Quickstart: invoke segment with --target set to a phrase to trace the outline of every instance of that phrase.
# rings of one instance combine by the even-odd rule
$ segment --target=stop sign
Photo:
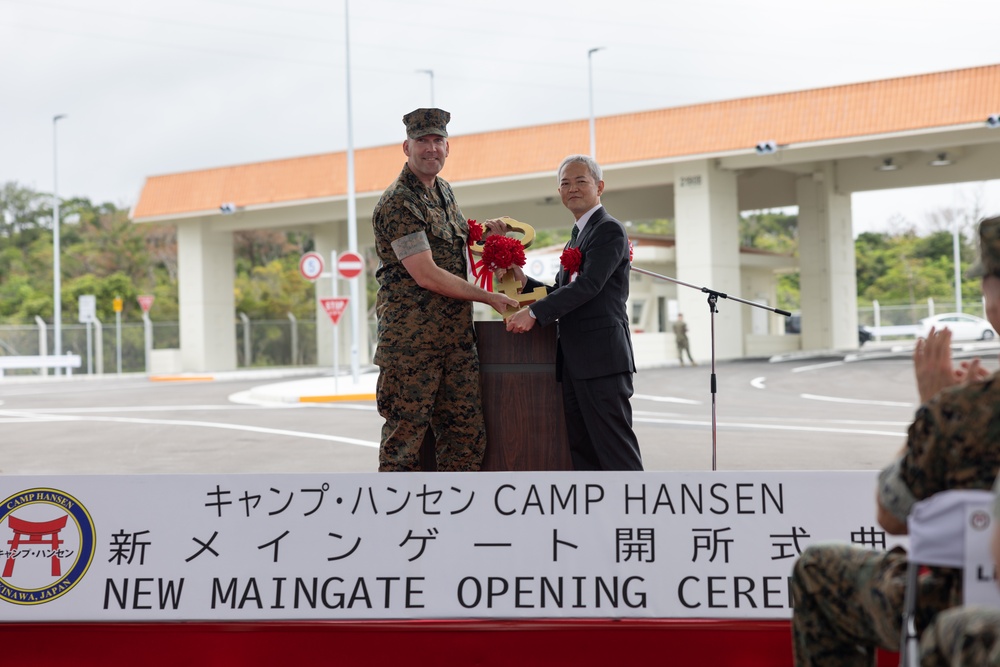
[[[338,272],[342,278],[349,279],[354,278],[361,274],[363,267],[363,261],[360,255],[352,252],[344,252],[339,257],[337,263],[337,268]]]
[[[154,295],[138,295],[137,299],[144,313],[145,312],[149,312],[154,301]]]

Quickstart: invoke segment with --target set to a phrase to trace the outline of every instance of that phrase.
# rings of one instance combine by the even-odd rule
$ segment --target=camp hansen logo
[[[46,488],[36,488],[23,491],[4,500],[0,508],[0,599],[19,605],[43,604],[64,595],[82,579],[91,565],[95,552],[95,530],[93,522],[86,508],[73,497],[59,490]]]
[[[983,510],[974,510],[969,517],[969,525],[973,530],[980,531],[987,530],[990,526],[991,520],[991,516],[990,512]]]

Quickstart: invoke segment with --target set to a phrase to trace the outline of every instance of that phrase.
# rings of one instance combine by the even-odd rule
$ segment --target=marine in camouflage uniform
[[[1000,610],[980,607],[960,607],[941,612],[921,636],[920,667],[1000,667]]]
[[[673,325],[673,329],[680,365],[684,366],[684,354],[686,353],[691,365],[697,365],[692,356],[689,347],[689,342],[687,334],[688,330],[687,324],[684,322],[682,314],[678,313],[678,319]]]
[[[842,544],[823,544],[808,547],[795,564],[791,582],[794,604],[792,627],[796,666],[873,666],[875,646],[898,652],[907,564],[904,550],[873,551]],[[877,490],[881,516],[905,530],[905,520],[915,502],[947,489],[990,489],[1000,469],[1000,373],[983,380],[950,386],[926,401],[917,412],[901,456],[881,473]],[[916,616],[918,631],[922,631],[939,612],[961,602],[961,570],[931,567],[919,580]],[[1000,315],[1000,218],[993,218],[980,224],[982,260],[969,274],[983,276],[983,290],[991,320]]]
[[[376,308],[378,324],[375,363],[381,368],[377,386],[377,408],[384,420],[379,455],[379,471],[420,470],[420,446],[429,427],[435,436],[438,471],[474,471],[480,468],[486,444],[471,301],[510,303],[512,299],[483,290],[467,281],[466,255],[468,227],[449,184],[437,176],[448,152],[446,125],[451,115],[439,109],[419,109],[403,117],[408,137],[403,149],[409,159],[394,183],[384,192],[374,210],[373,221],[376,249],[381,264],[376,274],[379,285]],[[403,262],[428,250],[435,266],[430,269],[436,276],[431,288],[421,286]]]
[[[961,607],[941,612],[921,636],[921,647],[920,663],[922,667],[1000,667],[1000,610],[980,607]],[[995,496],[993,512],[994,522],[994,559],[997,555],[996,545],[1000,537],[997,533],[1000,528],[1000,480],[999,477],[993,488]]]

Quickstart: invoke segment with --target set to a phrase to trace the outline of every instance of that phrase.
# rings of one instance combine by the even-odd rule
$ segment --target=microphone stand
[[[715,320],[714,316],[717,311],[717,298],[730,299],[751,306],[770,311],[782,315],[788,316],[792,313],[756,302],[750,301],[710,289],[706,287],[701,287],[630,265],[632,271],[701,291],[708,294],[707,300],[710,312],[711,326],[711,373],[710,384],[712,415],[712,470],[716,471],[717,449],[717,428],[716,405],[717,382],[716,377],[715,329]]]

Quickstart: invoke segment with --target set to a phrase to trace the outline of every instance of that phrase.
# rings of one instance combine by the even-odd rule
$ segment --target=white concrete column
[[[332,296],[333,292],[331,277],[323,277],[316,281],[316,328],[317,362],[319,366],[332,367],[334,360],[333,348],[334,332],[332,322],[320,303],[320,299]],[[334,258],[347,249],[346,230],[341,225],[331,222],[326,224],[314,226],[315,251],[323,256],[327,272],[336,276],[336,267],[333,262]],[[349,309],[342,315],[337,331],[339,338],[338,363],[341,372],[348,372],[350,368],[350,340]],[[338,279],[337,295],[341,297],[349,296],[349,290],[343,280]]]
[[[739,240],[739,213],[736,173],[718,169],[714,161],[700,160],[675,166],[675,190],[677,279],[693,285],[744,298],[740,293]],[[676,286],[679,308],[688,326],[691,351],[695,359],[708,360],[711,353],[711,314],[708,304],[708,294],[683,286]],[[744,353],[744,321],[749,321],[749,315],[744,312],[750,306],[719,298],[715,317],[715,350],[717,359],[740,358]]]
[[[317,362],[321,366],[332,366],[334,331],[331,320],[319,303],[319,299],[331,296],[333,291],[331,278],[321,278],[316,283]],[[315,226],[314,237],[317,252],[322,254],[330,272],[336,275],[336,267],[331,262],[331,251],[338,255],[348,250],[347,227],[341,222]],[[358,293],[361,301],[359,311],[362,321],[360,328],[361,338],[358,342],[359,360],[362,370],[371,364],[372,358],[369,352],[369,340],[367,318],[368,305],[367,301],[366,274],[371,267],[366,267],[366,272],[356,279],[360,281]],[[349,306],[341,317],[337,326],[338,336],[338,362],[342,373],[351,373],[351,338],[352,334],[351,311]],[[350,286],[348,280],[338,278],[337,293],[338,297],[350,297]],[[363,244],[367,239],[361,235],[359,225],[359,254],[365,256]],[[370,232],[365,237],[372,237]]]
[[[858,347],[856,266],[852,227],[850,195],[836,192],[834,166],[830,162],[812,174],[800,177],[796,183],[799,211],[798,222],[800,277],[801,341],[803,350],[832,349],[852,349]]]
[[[236,343],[234,281],[234,246],[232,232],[213,232],[207,219],[179,221],[177,228],[181,362],[183,370],[193,372],[235,370],[237,366]]]

